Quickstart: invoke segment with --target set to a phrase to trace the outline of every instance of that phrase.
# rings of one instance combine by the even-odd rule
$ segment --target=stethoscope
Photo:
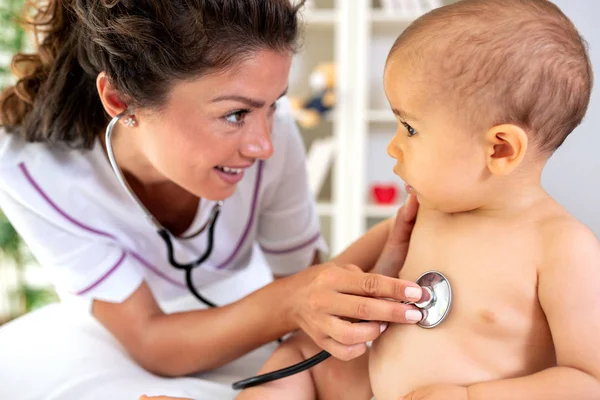
[[[452,291],[449,281],[441,272],[435,271],[429,271],[422,274],[415,282],[427,293],[422,302],[406,302],[406,304],[411,304],[419,308],[422,314],[422,319],[416,324],[420,327],[430,329],[439,325],[448,315],[451,307],[452,299]],[[298,364],[276,371],[242,380],[234,383],[233,388],[239,390],[259,385],[299,373],[316,365],[330,357],[330,353],[323,351],[316,355]]]
[[[179,238],[186,240],[197,236],[208,229],[207,247],[204,253],[196,260],[192,262],[184,264],[177,262],[174,256],[174,250],[170,232],[155,218],[135,194],[129,185],[116,161],[112,146],[112,136],[114,127],[119,120],[127,114],[131,114],[130,110],[126,110],[113,118],[106,128],[105,141],[106,148],[110,164],[121,186],[131,199],[136,203],[140,210],[144,213],[146,218],[157,230],[158,235],[163,239],[167,248],[168,260],[171,265],[175,268],[184,270],[185,274],[186,284],[191,293],[200,301],[210,307],[217,307],[217,305],[200,294],[192,283],[192,270],[202,264],[212,253],[214,241],[214,232],[217,220],[223,203],[219,201],[215,204],[207,221],[198,231]]]
[[[132,112],[128,109],[117,115],[111,120],[106,129],[105,140],[106,148],[110,164],[122,188],[144,213],[146,218],[157,230],[158,235],[162,238],[166,245],[169,263],[175,268],[185,270],[186,284],[191,293],[200,301],[210,307],[218,306],[200,294],[192,283],[192,270],[200,265],[209,257],[213,250],[215,226],[222,206],[221,200],[215,204],[207,221],[198,231],[180,238],[185,239],[193,238],[208,229],[207,249],[196,261],[184,264],[175,261],[174,250],[170,232],[154,217],[134,193],[124,177],[116,161],[112,147],[112,135],[114,127],[119,120],[126,115]],[[428,271],[419,277],[416,282],[427,293],[426,300],[419,302],[406,302],[420,309],[423,317],[417,325],[424,328],[433,328],[439,325],[447,316],[450,310],[452,301],[452,290],[448,279],[441,273],[437,271]],[[332,355],[325,350],[308,359],[295,365],[265,374],[234,382],[231,387],[236,390],[241,390],[290,376],[306,370],[329,358]]]

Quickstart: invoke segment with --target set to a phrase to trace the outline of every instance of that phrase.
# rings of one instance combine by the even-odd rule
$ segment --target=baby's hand
[[[468,392],[466,387],[450,385],[433,385],[409,393],[399,399],[400,400],[468,400]]]

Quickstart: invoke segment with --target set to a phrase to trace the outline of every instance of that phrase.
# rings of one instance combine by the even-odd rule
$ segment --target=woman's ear
[[[105,110],[110,116],[112,118],[119,114],[128,108],[127,103],[123,99],[121,95],[111,84],[108,77],[105,72],[100,72],[97,77],[96,84],[98,93]]]
[[[522,161],[528,148],[528,137],[525,131],[521,128],[512,124],[504,124],[495,126],[488,130],[485,135],[486,164],[491,173],[495,175],[509,175]]]

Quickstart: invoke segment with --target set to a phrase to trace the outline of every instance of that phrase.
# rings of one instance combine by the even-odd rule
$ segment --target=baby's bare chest
[[[415,227],[408,255],[404,266],[399,275],[403,279],[414,281],[426,271],[438,271],[445,275],[449,281],[452,291],[452,303],[448,321],[460,322],[461,326],[483,331],[487,334],[494,333],[510,334],[514,329],[522,329],[531,321],[539,319],[541,309],[537,300],[537,272],[540,262],[538,249],[534,239],[524,231],[520,232],[507,229],[494,229],[488,226],[483,227],[471,226],[460,227],[428,225],[423,224]]]
[[[400,278],[414,281],[426,271],[439,271],[448,279],[452,292],[451,308],[445,320],[431,330],[404,324],[391,325],[383,335],[373,343],[369,362],[372,387],[377,398],[394,399],[415,388],[443,382],[465,386],[477,382],[526,375],[550,366],[554,359],[551,336],[537,294],[537,274],[541,257],[534,232],[505,226],[466,224],[462,225],[442,224],[421,219],[414,228],[409,250]]]

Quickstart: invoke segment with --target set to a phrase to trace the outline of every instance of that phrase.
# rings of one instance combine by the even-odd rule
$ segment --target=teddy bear
[[[300,126],[308,129],[316,127],[327,113],[332,110],[335,104],[335,65],[332,63],[321,63],[316,66],[310,75],[309,84],[311,89],[312,95],[307,99],[290,98],[293,115]]]

